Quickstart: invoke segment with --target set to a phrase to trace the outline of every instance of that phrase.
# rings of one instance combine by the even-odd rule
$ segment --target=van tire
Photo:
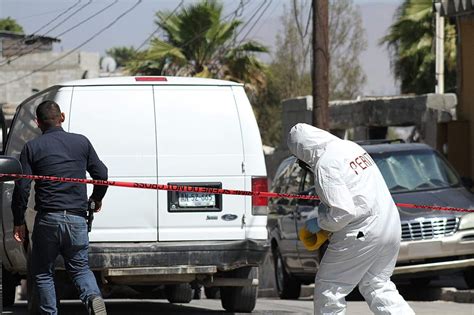
[[[255,307],[257,299],[258,290],[258,286],[248,286],[244,287],[220,287],[221,302],[223,307],[226,311],[233,312],[244,312],[251,313]],[[228,277],[237,278],[251,279],[258,278],[258,267],[245,267],[233,271],[227,274]]]
[[[301,282],[296,279],[290,274],[287,271],[285,266],[280,252],[278,248],[276,248],[273,253],[274,259],[275,283],[278,294],[281,299],[297,299],[300,297],[301,287]]]
[[[192,289],[190,284],[186,283],[181,283],[183,284],[167,285],[165,287],[165,293],[167,300],[171,303],[190,303],[193,297],[193,289]]]
[[[416,288],[426,288],[430,283],[432,279],[431,277],[421,277],[419,278],[411,278],[409,281],[412,286]]]
[[[474,289],[474,267],[469,267],[464,270],[464,279],[466,283],[468,288],[470,289]]]
[[[15,276],[10,272],[2,265],[2,279],[1,283],[2,289],[2,303],[3,307],[8,307],[13,305],[15,301],[16,287],[18,282]]]

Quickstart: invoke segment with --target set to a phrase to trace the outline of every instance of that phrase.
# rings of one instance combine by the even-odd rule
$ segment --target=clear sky
[[[24,28],[26,33],[36,33],[54,37],[66,31],[60,38],[62,43],[56,44],[56,50],[70,50],[84,42],[140,0],[0,0],[0,19],[9,16],[17,20]],[[383,36],[391,22],[394,11],[402,0],[355,0],[361,11],[368,41],[368,49],[361,57],[361,62],[368,79],[364,94],[369,95],[383,95],[396,94],[398,90],[389,69],[388,54],[384,47],[377,46],[378,39]],[[83,46],[81,50],[97,52],[103,54],[106,49],[115,46],[140,46],[156,28],[154,21],[154,13],[160,10],[173,10],[179,4],[180,0],[142,0],[138,6],[97,37]],[[276,35],[280,29],[280,18],[283,13],[283,7],[291,4],[290,0],[268,0],[269,6],[265,13],[247,37],[256,39],[271,47],[274,45]],[[250,18],[257,9],[265,0],[244,1],[246,5],[240,18],[245,21]],[[235,10],[241,1],[233,0],[223,0],[225,14]],[[105,10],[71,31],[67,30],[101,10]],[[54,21],[52,20],[69,8],[72,8]],[[185,5],[197,0],[184,0]]]

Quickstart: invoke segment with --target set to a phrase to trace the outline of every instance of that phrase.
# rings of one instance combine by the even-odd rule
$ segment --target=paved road
[[[125,300],[106,300],[109,315],[116,315],[181,314],[210,315],[231,314],[223,311],[219,300],[209,300],[205,299],[192,301],[190,304],[173,305],[164,300]],[[312,314],[312,300],[309,298],[293,301],[264,298],[258,300],[257,306],[255,310],[252,314],[259,315],[263,314],[267,315],[308,314]],[[442,301],[426,302],[409,302],[418,315],[435,315],[440,314],[461,315],[474,315],[474,304],[447,302]],[[74,315],[85,314],[84,308],[79,302],[73,301],[67,301],[61,304],[60,314]],[[356,301],[352,301],[348,303],[347,315],[354,315],[371,314],[365,302]],[[2,313],[4,314],[27,315],[26,306],[25,302],[21,302],[12,307]]]
[[[426,288],[415,288],[407,282],[398,282],[397,286],[401,293],[408,301],[418,315],[458,315],[474,315],[474,290],[468,290],[465,283],[460,275],[443,276],[438,280],[434,281]],[[172,305],[157,295],[158,299],[144,299],[140,300],[124,299],[110,299],[106,300],[109,315],[118,315],[179,314],[214,315],[232,314],[223,311],[220,300],[210,300],[206,299],[194,300],[188,304]],[[311,288],[305,287],[307,296],[295,301],[283,300],[276,298],[259,298],[255,310],[252,314],[261,315],[312,314],[313,308],[312,303]],[[348,299],[348,315],[360,315],[371,314],[368,307],[358,294],[352,294]],[[61,302],[60,314],[73,315],[85,315],[85,310],[81,303],[71,300]],[[26,304],[23,300],[5,310],[3,314],[27,315]],[[440,301],[447,298],[451,301]]]

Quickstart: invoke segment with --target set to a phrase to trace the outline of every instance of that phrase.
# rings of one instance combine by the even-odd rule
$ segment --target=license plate
[[[204,207],[215,207],[216,205],[216,197],[214,194],[192,193],[180,192],[178,198],[178,204],[180,208]]]

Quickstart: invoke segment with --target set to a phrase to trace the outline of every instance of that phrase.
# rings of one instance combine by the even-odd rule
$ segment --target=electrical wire
[[[237,38],[250,23],[253,19],[264,6],[267,1],[268,0],[263,0],[263,1],[260,5],[254,12],[252,16],[248,19],[237,33],[235,36]]]
[[[53,31],[60,26],[70,19],[79,12],[81,11],[92,3],[93,0],[89,0],[88,2],[80,7],[76,10],[74,11],[57,24],[53,27],[46,31],[43,35],[43,36],[48,34]]]
[[[204,34],[208,31],[209,31],[210,28],[206,28],[208,29],[205,29],[201,32],[197,34],[197,35],[186,42],[176,47],[177,48],[179,49],[184,47],[190,44],[201,37]],[[225,21],[231,17],[233,14],[234,16],[239,8],[238,6],[238,8],[222,18],[223,21]]]
[[[36,34],[44,28],[48,26],[55,21],[65,14],[71,10],[81,2],[81,0],[78,0],[76,3],[69,7],[63,12],[58,15],[54,18],[48,22],[32,33],[32,35],[34,35]]]
[[[64,19],[41,35],[41,36],[45,36],[63,24],[72,17],[92,3],[92,0],[89,0],[88,2],[80,7],[64,18]],[[8,58],[4,63],[0,64],[0,66],[11,63],[13,61],[18,59],[27,54],[28,54],[43,44],[39,43],[38,44],[32,47],[26,47],[26,46],[20,49],[17,53],[18,55],[13,58]],[[33,38],[38,31],[36,31],[36,32],[28,36],[28,39]],[[28,50],[25,52],[23,51]]]
[[[41,13],[26,16],[18,17],[20,18],[15,18],[16,21],[20,21],[36,17],[47,15],[61,11],[63,11],[60,9],[55,9],[57,10],[53,10]]]
[[[276,3],[275,4],[273,8],[268,15],[271,16],[272,16],[272,15],[275,11],[281,4],[281,0],[277,1],[273,1],[272,3]],[[255,33],[258,33],[261,28],[264,24],[263,22],[255,31]]]
[[[55,36],[55,37],[59,37],[75,29],[81,25],[95,17],[100,14],[109,9],[113,6],[118,3],[118,0],[116,0],[100,10],[83,20]],[[21,53],[24,49],[20,50],[18,55],[12,58],[10,58],[4,61],[4,63],[0,64],[0,68],[1,67],[14,61],[32,52],[42,45],[40,43],[30,48],[26,51],[22,53]]]
[[[263,0],[263,1],[254,12],[252,16],[247,20],[234,37],[234,40],[226,45],[222,47],[218,50],[218,54],[222,55],[232,46],[237,46],[236,41],[241,32],[246,28],[246,26],[250,24],[250,23],[253,19],[263,7],[267,0]],[[235,10],[239,10],[239,6],[238,8]],[[243,7],[242,10],[243,12]]]
[[[82,0],[78,0],[71,6],[67,8],[62,12],[51,20],[49,21],[31,34],[30,36],[34,36],[35,35],[44,28],[48,26],[55,21],[68,12],[78,5]],[[3,51],[7,50],[11,48],[19,45],[19,42],[15,42],[15,43],[7,47],[5,47],[2,49]]]
[[[0,86],[8,85],[9,84],[21,80],[30,76],[37,72],[38,72],[59,61],[70,55],[97,37],[105,31],[111,27],[126,15],[135,9],[139,5],[141,4],[143,0],[138,0],[134,5],[122,13],[118,16],[111,22],[97,32],[93,34],[90,38],[83,42],[72,50],[65,54],[38,68],[33,70],[29,73],[18,77],[9,81],[0,83]]]
[[[255,21],[254,23],[248,31],[243,37],[240,41],[238,45],[240,45],[247,37],[257,24],[263,16],[270,6],[271,5],[271,1],[269,1],[269,2]]]
[[[140,44],[136,50],[137,51],[138,51],[151,40],[151,38],[162,28],[158,26],[144,41]],[[184,2],[184,0],[181,0],[181,1],[178,5],[167,17],[164,22],[168,21],[169,18],[176,13],[177,10],[181,7]]]

